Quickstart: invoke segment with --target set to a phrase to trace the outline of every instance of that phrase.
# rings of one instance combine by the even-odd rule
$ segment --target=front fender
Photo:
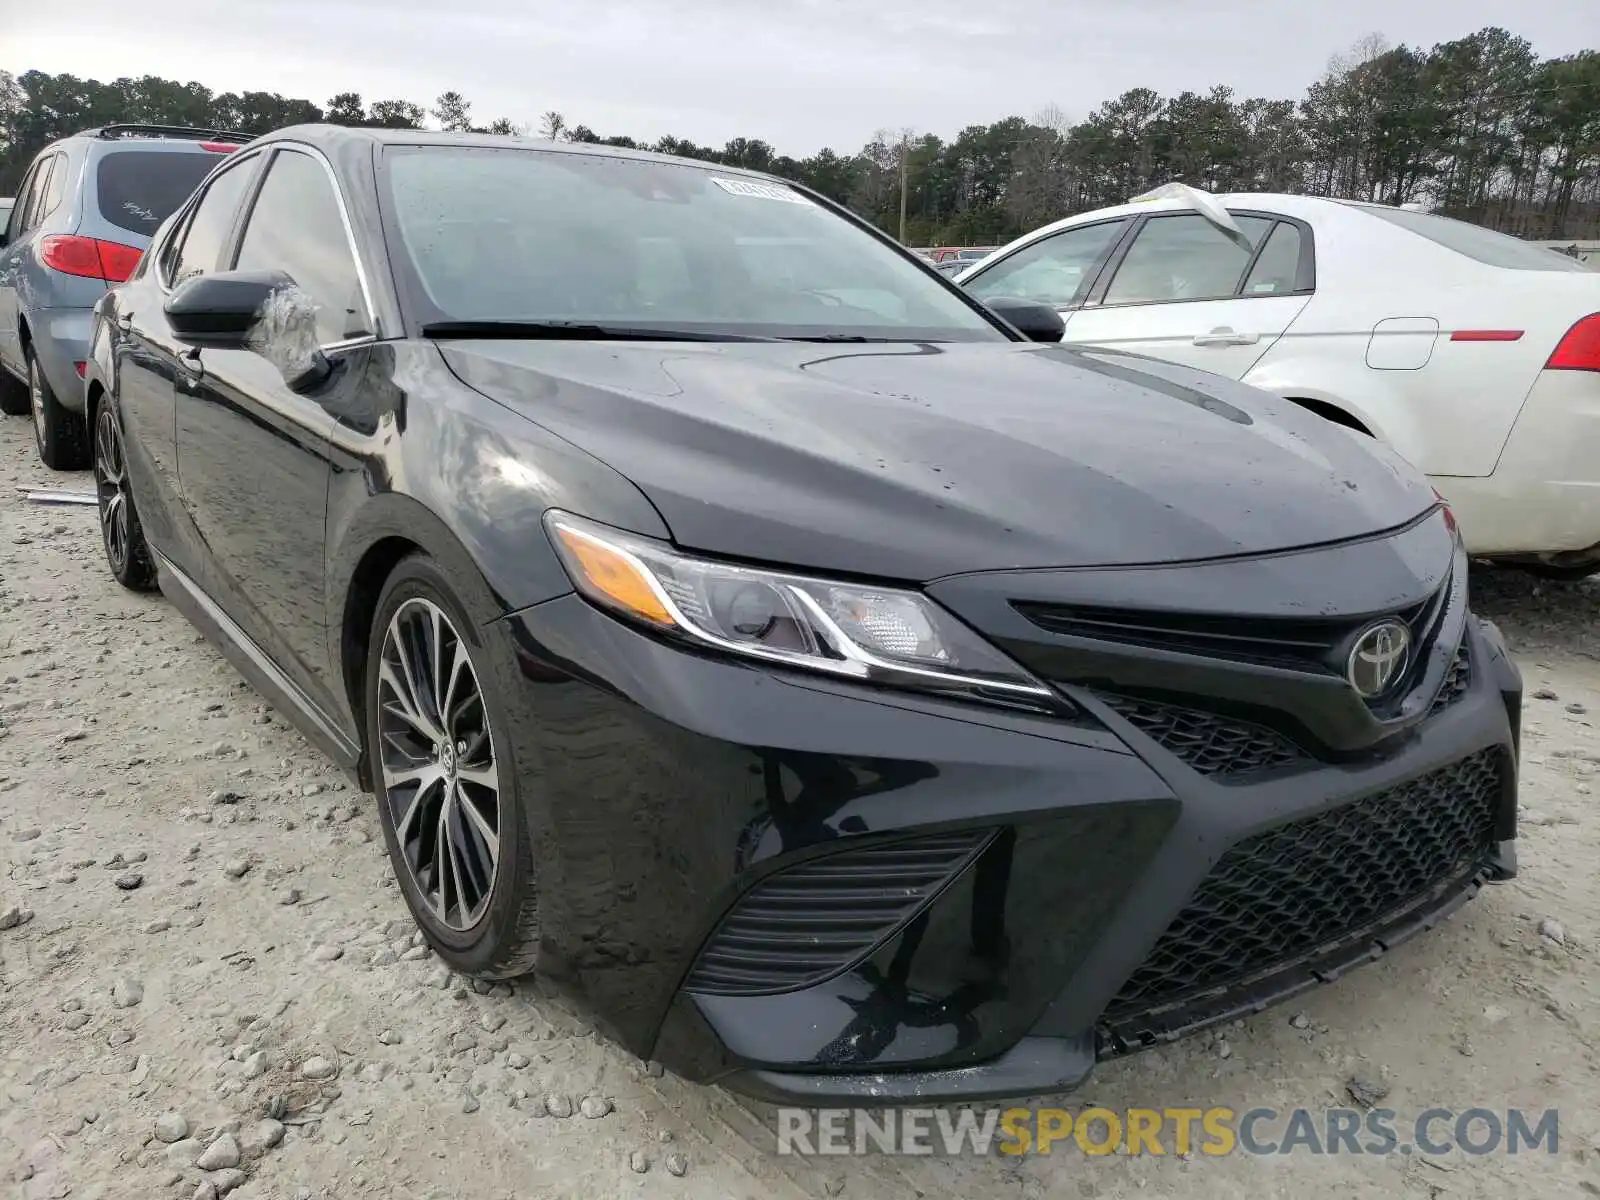
[[[485,575],[462,543],[461,535],[428,507],[409,495],[390,492],[370,496],[339,528],[334,527],[331,507],[328,554],[329,628],[336,633],[346,619],[353,585],[372,552],[386,542],[407,542],[440,563],[453,578],[468,572],[481,578]],[[507,611],[511,606],[497,594],[496,600]]]
[[[454,578],[482,582],[496,617],[569,593],[573,587],[544,530],[543,515],[552,506],[651,537],[669,536],[657,511],[631,482],[590,454],[471,389],[451,374],[433,346],[386,342],[351,355],[350,370],[360,373],[360,382],[344,399],[332,442],[326,525],[326,624],[330,662],[344,665],[348,694],[351,690],[350,664],[368,632],[363,624],[393,563],[412,546],[431,556]],[[359,735],[359,718],[347,695],[342,719]]]

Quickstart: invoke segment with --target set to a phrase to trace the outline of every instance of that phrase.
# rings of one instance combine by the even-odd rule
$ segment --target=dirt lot
[[[1479,572],[1475,602],[1506,631],[1528,682],[1521,878],[1484,895],[1441,929],[1302,1001],[1207,1038],[1105,1067],[1076,1106],[1343,1105],[1352,1075],[1388,1088],[1387,1105],[1411,1117],[1430,1106],[1560,1108],[1559,1153],[1490,1157],[1098,1158],[802,1160],[774,1155],[766,1110],[658,1074],[590,1032],[583,1018],[529,981],[487,992],[453,978],[413,938],[370,808],[161,599],[123,593],[104,571],[93,509],[28,505],[19,485],[87,486],[87,476],[53,476],[38,465],[23,419],[0,422],[0,1167],[8,1196],[93,1198],[290,1197],[808,1197],[1333,1196],[1522,1197],[1600,1195],[1600,825],[1593,788],[1600,783],[1600,585],[1538,585],[1519,575]]]

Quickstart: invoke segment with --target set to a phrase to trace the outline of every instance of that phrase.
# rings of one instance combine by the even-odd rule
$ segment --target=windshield
[[[149,237],[185,201],[218,161],[217,154],[206,152],[150,152],[135,150],[120,150],[105,154],[99,161],[96,171],[96,184],[100,214],[108,221],[122,229]]]
[[[1484,264],[1508,269],[1556,272],[1589,271],[1589,267],[1573,258],[1552,254],[1545,248],[1489,229],[1453,219],[1415,211],[1365,204],[1351,204],[1361,211],[1389,222]]]
[[[1004,335],[967,302],[868,233],[784,184],[717,172],[714,168],[589,154],[500,148],[410,146],[388,148],[383,171],[396,263],[421,326],[463,321],[576,322],[739,336],[838,337],[915,341],[1007,340]]]

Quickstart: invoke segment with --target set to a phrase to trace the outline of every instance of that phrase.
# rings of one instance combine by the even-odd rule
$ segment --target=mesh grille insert
[[[1494,850],[1496,810],[1501,797],[1503,764],[1499,749],[1490,749],[1422,777],[1328,812],[1250,837],[1227,851],[1146,959],[1124,985],[1107,1012],[1112,1019],[1166,1005],[1268,972],[1279,964],[1364,931],[1433,888],[1467,876]]]
[[[897,929],[977,855],[994,834],[991,829],[943,834],[826,855],[781,871],[765,879],[739,899],[703,949],[684,987],[692,991],[731,995],[797,990],[827,979],[857,961]]]
[[[1101,694],[1099,698],[1135,727],[1198,772],[1206,775],[1233,776],[1304,761],[1306,755],[1284,736],[1259,724],[1141,699]]]
[[[1472,673],[1467,639],[1463,637],[1448,669],[1440,689],[1430,707],[1430,716],[1452,705],[1464,695],[1470,686]]]

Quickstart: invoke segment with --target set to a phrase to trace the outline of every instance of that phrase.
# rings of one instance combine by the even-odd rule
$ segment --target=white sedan
[[[1049,303],[1066,321],[1064,342],[1110,347],[1191,365],[1242,380],[1386,442],[1428,474],[1457,515],[1470,553],[1517,562],[1543,574],[1572,579],[1600,571],[1600,273],[1565,255],[1469,224],[1407,209],[1313,197],[1269,194],[1207,195],[1169,184],[1159,197],[1070,217],[1018,239],[962,273],[958,281],[979,298],[1015,296]]]

